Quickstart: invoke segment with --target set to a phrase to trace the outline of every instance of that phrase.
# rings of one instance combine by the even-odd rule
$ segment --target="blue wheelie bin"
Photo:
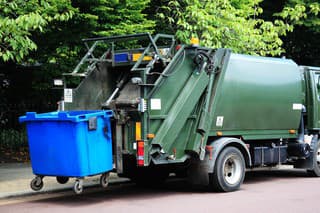
[[[91,176],[101,174],[100,183],[104,188],[108,185],[109,173],[113,168],[112,155],[112,143],[110,117],[114,114],[110,110],[106,111],[98,110],[100,111],[63,111],[38,114],[34,112],[27,112],[25,116],[20,116],[19,121],[26,123],[31,163],[33,172],[36,176],[31,182],[31,188],[34,190],[40,190],[43,186],[43,176],[56,176],[58,182],[63,184],[67,182],[70,177],[76,178],[74,186],[74,191],[78,194],[83,191],[83,180],[85,176]]]

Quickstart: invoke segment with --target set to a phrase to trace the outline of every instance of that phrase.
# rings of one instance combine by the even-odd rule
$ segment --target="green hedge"
[[[3,148],[14,150],[17,150],[21,148],[22,147],[28,147],[27,138],[26,130],[24,129],[19,130],[11,129],[0,129],[0,146]]]

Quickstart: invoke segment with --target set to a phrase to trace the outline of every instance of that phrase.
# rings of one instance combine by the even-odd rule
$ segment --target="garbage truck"
[[[186,178],[193,183],[205,186],[210,190],[228,192],[239,189],[244,180],[246,171],[258,168],[274,167],[280,165],[290,165],[294,168],[305,169],[309,175],[320,176],[320,150],[319,141],[320,119],[320,68],[307,66],[298,66],[294,61],[287,59],[244,55],[234,53],[229,49],[220,48],[216,49],[199,46],[196,42],[189,45],[177,44],[174,36],[163,34],[152,36],[148,33],[84,39],[87,52],[73,71],[63,75],[63,79],[56,80],[56,84],[63,89],[63,98],[59,105],[60,111],[77,110],[113,110],[113,116],[111,120],[112,146],[114,169],[119,176],[126,177],[140,184],[160,184],[171,174]]]

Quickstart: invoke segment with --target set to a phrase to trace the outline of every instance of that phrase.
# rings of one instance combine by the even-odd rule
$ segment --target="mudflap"
[[[319,143],[318,136],[319,135],[314,135],[316,136],[313,136],[310,147],[311,149],[310,151],[311,153],[309,157],[305,159],[301,159],[297,160],[294,164],[294,168],[298,168],[302,169],[313,170],[314,168],[314,161],[316,157],[315,152],[317,152],[317,148]]]
[[[205,186],[209,185],[209,176],[208,172],[209,164],[208,158],[203,159],[205,160],[193,159],[192,161],[189,168],[188,169],[187,178],[188,176],[188,182],[193,185],[200,186]]]

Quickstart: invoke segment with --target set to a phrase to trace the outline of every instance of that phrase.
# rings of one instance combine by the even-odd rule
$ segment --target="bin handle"
[[[86,119],[86,116],[85,115],[81,115],[80,114],[79,119]]]
[[[109,110],[105,111],[105,116],[108,117],[112,117],[113,115],[113,111],[112,110]]]
[[[104,135],[106,136],[107,140],[110,140],[111,142],[111,127],[110,123],[106,123],[105,127],[103,129]]]

